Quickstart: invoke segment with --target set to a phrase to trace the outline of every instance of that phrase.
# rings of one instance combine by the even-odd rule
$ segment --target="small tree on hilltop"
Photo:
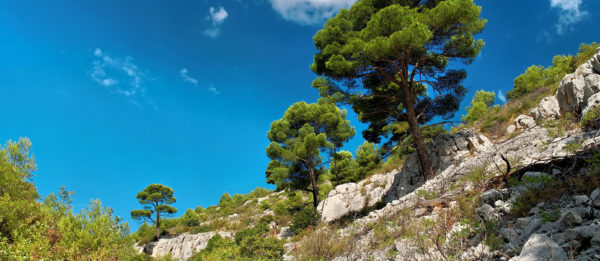
[[[176,199],[173,195],[174,191],[169,187],[159,184],[151,184],[142,191],[139,192],[136,197],[144,207],[144,209],[131,211],[131,217],[135,220],[147,220],[153,223],[155,227],[157,240],[160,236],[160,226],[161,218],[176,213],[177,209],[169,205],[176,202]]]

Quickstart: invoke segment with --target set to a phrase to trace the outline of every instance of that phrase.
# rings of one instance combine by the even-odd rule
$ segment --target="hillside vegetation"
[[[600,154],[597,140],[600,121],[600,106],[592,106],[582,115],[565,114],[560,117],[534,120],[526,115],[546,97],[555,95],[565,74],[581,74],[581,65],[600,56],[598,43],[581,44],[576,55],[557,55],[548,67],[534,65],[515,78],[506,104],[495,106],[495,92],[477,91],[459,126],[448,131],[443,122],[434,122],[452,118],[467,90],[462,85],[467,71],[448,66],[455,61],[472,62],[485,44],[473,37],[484,29],[487,20],[479,18],[481,10],[472,0],[404,1],[400,4],[367,0],[358,2],[329,20],[314,38],[317,51],[312,69],[319,77],[312,83],[322,97],[315,103],[297,102],[270,125],[266,154],[271,160],[265,170],[266,183],[274,185],[275,189],[257,188],[247,194],[222,194],[217,205],[184,210],[176,217],[174,190],[161,184],[151,184],[136,196],[143,208],[131,211],[132,218],[147,221],[131,234],[128,224],[96,199],[85,209],[76,214],[71,203],[72,192],[63,188],[45,197],[39,195],[32,179],[36,166],[28,138],[11,141],[0,147],[0,260],[361,260],[372,259],[466,260],[512,258],[524,254],[528,240],[538,239],[553,245],[552,251],[584,257],[594,257],[600,237],[573,230],[595,229],[600,198]],[[355,134],[347,113],[340,105],[347,105],[358,114],[358,120],[369,126],[362,134],[366,141],[353,153],[341,149]],[[531,120],[518,129],[506,132],[520,116]],[[546,239],[541,233],[562,232],[563,238]],[[343,214],[325,220],[327,207]]]

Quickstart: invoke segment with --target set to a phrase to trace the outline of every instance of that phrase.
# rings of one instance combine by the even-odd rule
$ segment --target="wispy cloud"
[[[187,68],[184,68],[179,71],[179,72],[184,81],[191,83],[195,85],[199,84],[198,83],[198,80],[189,76]]]
[[[313,25],[322,23],[326,19],[331,17],[337,13],[341,9],[350,7],[357,0],[270,0],[273,9],[283,16],[284,19],[304,25]]]
[[[217,95],[221,93],[217,90],[217,88],[212,84],[210,84],[208,88],[208,90],[212,92],[212,93]]]
[[[553,8],[557,8],[559,13],[559,19],[557,25],[556,23],[557,34],[561,35],[572,28],[572,26],[580,21],[588,15],[588,12],[581,10],[582,0],[550,0],[550,6]]]
[[[130,101],[135,104],[139,104],[136,100],[137,96],[147,100],[145,94],[146,90],[142,83],[146,78],[146,75],[139,69],[137,65],[133,63],[133,58],[129,56],[123,58],[110,56],[105,53],[100,49],[96,48],[93,53],[94,57],[93,66],[90,75],[93,80],[107,89],[110,93],[122,95],[129,98]]]
[[[210,7],[209,11],[209,15],[207,17],[207,21],[208,19],[211,23],[211,27],[210,27],[204,31],[204,34],[209,37],[214,39],[218,37],[220,33],[221,26],[226,19],[229,15],[227,11],[222,7],[219,7],[218,9],[214,7]]]
[[[507,99],[504,93],[500,90],[499,91],[498,89],[497,94],[498,99],[499,99],[504,103],[506,103]]]
[[[199,83],[199,81],[189,75],[189,72],[187,68],[182,68],[179,72],[181,76],[184,81],[190,83],[195,86],[197,87]],[[218,95],[220,92],[213,84],[209,84],[207,88],[207,90],[214,94]]]

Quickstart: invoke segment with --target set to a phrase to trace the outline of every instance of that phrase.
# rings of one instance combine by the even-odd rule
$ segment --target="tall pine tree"
[[[342,103],[350,104],[359,115],[359,120],[370,125],[362,134],[368,141],[377,142],[392,131],[406,125],[414,141],[421,168],[426,179],[430,179],[434,175],[419,126],[438,116],[449,119],[457,109],[466,91],[461,82],[467,76],[464,70],[450,69],[449,65],[456,60],[470,63],[479,53],[484,44],[482,40],[476,40],[472,37],[483,30],[487,21],[479,18],[481,9],[470,0],[360,0],[349,9],[341,10],[338,15],[328,20],[324,28],[316,33],[314,41],[318,51],[315,55],[312,70],[323,77],[318,78],[313,85],[320,90],[321,95]]]

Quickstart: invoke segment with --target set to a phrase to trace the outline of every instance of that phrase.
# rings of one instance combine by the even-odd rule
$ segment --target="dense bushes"
[[[110,208],[103,207],[99,201],[92,201],[89,206],[78,214],[72,213],[71,200],[72,192],[65,191],[63,187],[58,194],[51,194],[42,202],[38,200],[40,198],[34,185],[30,180],[32,172],[36,170],[36,165],[32,154],[30,156],[31,142],[27,139],[21,139],[17,142],[8,142],[5,146],[0,148],[0,260],[105,260],[130,259],[135,256],[132,239],[127,236],[129,230],[126,223],[122,223],[120,218],[114,216]]]
[[[594,43],[590,44],[580,44],[578,55],[574,56],[557,55],[553,58],[552,65],[545,68],[544,67],[535,65],[528,68],[525,72],[514,79],[514,85],[513,90],[507,92],[507,98],[510,100],[520,97],[528,93],[541,86],[548,86],[560,82],[565,75],[574,72],[578,66],[588,61],[595,52],[596,48],[600,46],[600,44]]]
[[[312,207],[306,207],[300,211],[294,216],[291,227],[290,228],[293,232],[298,233],[302,231],[304,229],[310,226],[315,226],[319,220],[320,219],[320,215],[316,209]]]
[[[268,224],[273,219],[269,218],[263,218],[254,227],[245,229],[240,231],[235,235],[234,239],[224,238],[218,234],[214,236],[209,240],[206,248],[193,256],[188,260],[261,260],[280,259],[283,253],[283,241],[277,239],[270,236]]]

